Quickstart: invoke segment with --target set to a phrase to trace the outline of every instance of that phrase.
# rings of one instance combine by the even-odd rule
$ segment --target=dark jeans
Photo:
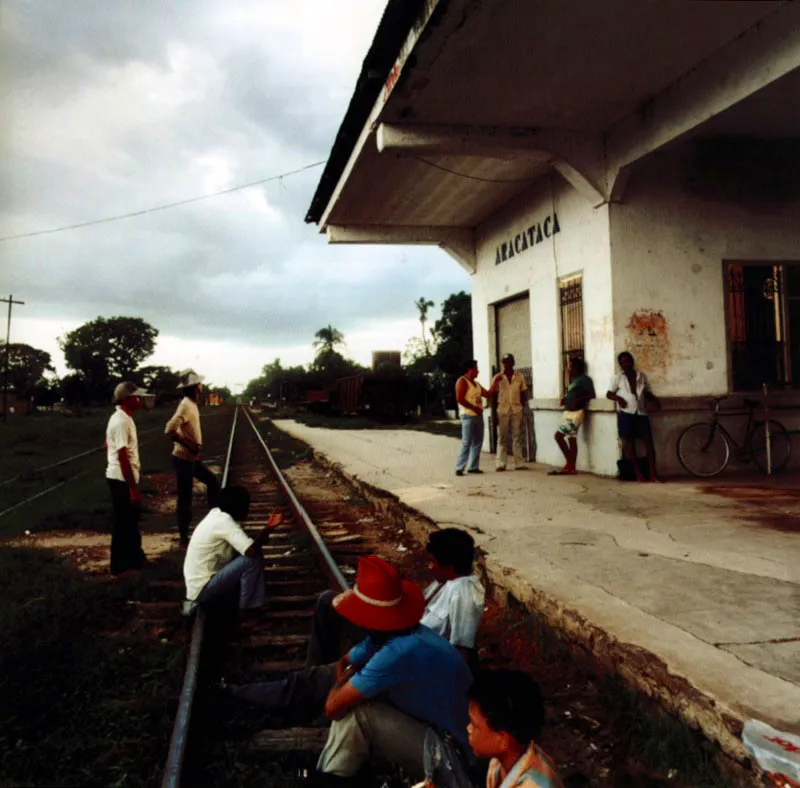
[[[316,603],[312,631],[307,654],[307,669],[287,674],[283,679],[231,687],[234,696],[265,709],[288,716],[291,723],[298,724],[310,722],[323,713],[325,700],[335,682],[335,665],[342,653],[343,640],[353,646],[366,637],[366,631],[350,623],[334,610],[332,603],[336,592],[326,591],[319,595]]]
[[[647,440],[652,438],[651,422],[648,415],[642,414],[631,414],[619,411],[617,415],[618,427],[618,433],[621,439],[626,440],[637,439]]]
[[[236,594],[239,610],[257,609],[263,606],[265,600],[264,569],[263,558],[260,554],[253,557],[242,555],[235,558],[214,575],[206,584],[201,591],[196,600],[198,604],[207,604],[219,597],[228,594]]]
[[[173,456],[177,487],[177,503],[176,512],[178,528],[181,540],[188,540],[190,523],[192,518],[192,497],[193,479],[197,479],[202,483],[206,485],[207,499],[209,510],[217,505],[217,499],[220,487],[215,474],[206,467],[202,462],[186,460]]]
[[[110,570],[112,574],[119,574],[128,570],[141,568],[145,560],[145,556],[141,546],[141,536],[139,530],[140,508],[131,502],[129,488],[127,482],[111,479],[107,479],[111,495],[113,511],[113,518],[110,563]]]
[[[318,596],[315,608],[311,634],[307,652],[306,664],[310,666],[325,665],[336,662],[344,652],[343,648],[348,648],[359,643],[366,638],[368,632],[348,621],[335,610],[332,603],[336,595],[335,591],[325,591]]]

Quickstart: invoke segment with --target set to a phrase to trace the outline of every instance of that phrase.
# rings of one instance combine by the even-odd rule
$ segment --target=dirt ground
[[[554,648],[525,612],[506,610],[489,600],[479,635],[481,661],[486,666],[510,666],[530,672],[542,686],[548,709],[548,724],[539,743],[556,761],[566,786],[680,786],[684,788],[734,784],[696,775],[698,758],[708,761],[713,754],[704,751],[701,745],[669,719],[655,718],[637,702],[620,695],[605,679],[580,672],[559,648]],[[329,522],[339,511],[343,521],[358,523],[376,552],[399,566],[404,574],[422,584],[429,581],[425,551],[395,519],[384,516],[334,473],[305,460],[294,464],[288,476],[313,518],[315,509],[324,508]],[[171,559],[176,578],[180,580],[180,554],[175,550],[177,540],[171,526],[174,509],[174,481],[170,472],[147,476],[144,500],[145,515],[142,521],[143,546],[150,562]],[[71,566],[102,583],[112,582],[108,572],[110,533],[78,530],[42,532],[12,540],[9,544],[51,550],[66,558]],[[114,622],[146,648],[153,633],[134,616]],[[293,456],[309,456],[302,446],[273,436],[276,452],[290,462]],[[175,627],[153,629],[162,644],[171,639],[185,643],[185,634]],[[677,747],[669,748],[664,741],[653,742],[652,738],[677,739]],[[202,500],[197,500],[198,511],[202,510]]]
[[[481,664],[487,667],[511,667],[529,672],[540,684],[546,701],[549,720],[539,743],[555,760],[566,786],[675,786],[679,788],[736,785],[735,781],[715,774],[712,749],[673,718],[665,715],[645,701],[628,695],[614,679],[602,674],[587,673],[570,659],[566,649],[553,641],[526,612],[505,609],[487,596],[486,610],[478,635]],[[424,549],[398,521],[375,508],[331,469],[320,473],[316,465],[306,462],[293,466],[286,474],[314,520],[314,505],[324,502],[327,519],[340,517],[342,521],[361,524],[364,539],[377,554],[397,565],[405,576],[425,586],[430,580]],[[284,441],[271,431],[272,443]]]

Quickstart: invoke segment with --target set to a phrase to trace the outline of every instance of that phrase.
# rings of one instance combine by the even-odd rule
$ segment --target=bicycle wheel
[[[681,464],[690,474],[701,477],[710,477],[719,474],[728,464],[730,456],[730,449],[728,441],[721,429],[713,422],[698,422],[687,427],[681,434],[677,442],[677,455]]]
[[[770,419],[771,463],[773,473],[781,470],[788,464],[791,454],[791,441],[789,433],[783,425],[776,421]],[[750,455],[756,464],[762,472],[767,473],[766,436],[765,422],[757,422],[754,426],[749,445]]]

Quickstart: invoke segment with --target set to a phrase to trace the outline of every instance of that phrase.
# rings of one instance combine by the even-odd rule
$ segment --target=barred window
[[[578,275],[564,279],[559,282],[559,292],[560,302],[563,389],[566,393],[569,383],[569,360],[574,357],[584,358],[584,333],[582,287],[582,276]]]
[[[771,386],[797,386],[800,379],[800,361],[797,357],[800,352],[800,264],[787,264],[730,262],[726,268],[727,335],[730,363],[730,381],[734,391],[759,390],[765,382]]]

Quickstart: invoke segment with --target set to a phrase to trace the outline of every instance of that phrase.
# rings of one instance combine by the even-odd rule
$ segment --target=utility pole
[[[3,416],[4,414],[4,421],[7,421],[8,413],[8,382],[10,359],[10,332],[12,304],[23,305],[25,302],[13,300],[13,295],[9,295],[8,299],[0,298],[0,302],[4,302],[8,303],[7,333],[6,344],[4,378],[3,403],[4,407]]]

